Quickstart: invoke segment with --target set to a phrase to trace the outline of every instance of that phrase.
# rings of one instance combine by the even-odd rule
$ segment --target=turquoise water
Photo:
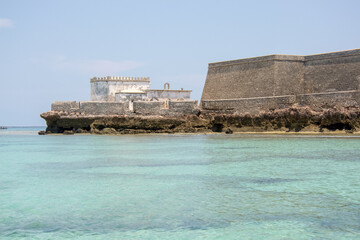
[[[194,135],[106,136],[80,135],[66,136],[38,136],[35,129],[10,129],[0,131],[0,239],[185,239],[360,239],[360,139],[348,137],[293,137],[237,135]]]

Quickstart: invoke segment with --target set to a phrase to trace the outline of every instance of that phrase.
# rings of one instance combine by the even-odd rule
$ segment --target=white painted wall
[[[133,82],[121,81],[97,81],[95,82],[91,82],[91,101],[115,101],[115,94],[122,91],[127,90],[140,90],[144,91],[149,89],[150,87],[150,83],[146,81],[142,82],[142,81]]]

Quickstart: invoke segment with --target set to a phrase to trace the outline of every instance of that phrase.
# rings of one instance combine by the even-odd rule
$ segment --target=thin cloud
[[[14,24],[12,20],[5,18],[0,18],[0,28],[9,28],[14,26]]]
[[[65,71],[70,71],[83,73],[88,74],[94,76],[102,76],[115,75],[125,71],[134,69],[142,66],[143,63],[136,61],[129,61],[131,60],[123,61],[97,60],[86,60],[82,61],[76,60],[69,60],[62,56],[61,56],[56,59],[52,65],[55,69]]]

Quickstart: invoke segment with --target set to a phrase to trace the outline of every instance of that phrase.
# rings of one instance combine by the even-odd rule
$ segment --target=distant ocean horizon
[[[0,239],[176,239],[360,239],[360,136],[290,135],[227,135],[223,134],[197,135],[118,135],[114,136],[94,135],[51,135],[39,136],[38,131],[45,130],[45,126],[36,127],[26,126],[0,130]]]

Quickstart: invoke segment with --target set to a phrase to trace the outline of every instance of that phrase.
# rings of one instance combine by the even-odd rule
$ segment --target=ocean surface
[[[79,135],[37,136],[38,128],[11,128],[6,130],[0,130],[0,239],[207,239],[360,239],[360,138],[350,137],[232,135],[132,135],[113,136]]]

